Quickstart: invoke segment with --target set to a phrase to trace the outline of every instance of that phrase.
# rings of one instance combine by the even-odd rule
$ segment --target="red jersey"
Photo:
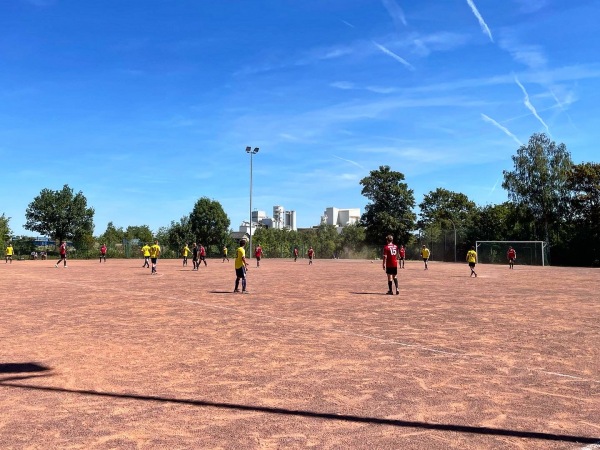
[[[205,248],[202,246],[200,246],[199,252],[200,256],[205,256],[206,254]]]
[[[103,245],[100,250],[102,255],[105,255],[107,251],[107,247]]]
[[[60,255],[65,255],[66,253],[66,244],[61,244],[60,249]]]
[[[259,245],[257,248],[256,246],[255,253],[255,257],[262,257],[262,249]]]
[[[515,259],[516,257],[516,251],[513,249],[509,249],[507,253],[507,258],[510,259]]]
[[[383,249],[383,255],[385,259],[386,267],[398,267],[398,261],[397,257],[398,253],[398,247],[392,243],[388,243]]]
[[[308,250],[308,255],[311,259],[312,258],[314,254],[314,250],[312,248]]]
[[[405,248],[400,246],[399,251],[400,258],[404,259],[405,257]]]
[[[294,249],[294,256],[298,256],[298,249]]]

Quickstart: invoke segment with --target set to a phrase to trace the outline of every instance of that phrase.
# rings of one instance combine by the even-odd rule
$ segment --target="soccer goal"
[[[476,241],[476,247],[478,259],[478,263],[501,264],[507,263],[507,253],[510,245],[516,252],[516,257],[515,264],[526,265],[539,265],[543,266],[547,265],[547,243],[543,241]]]

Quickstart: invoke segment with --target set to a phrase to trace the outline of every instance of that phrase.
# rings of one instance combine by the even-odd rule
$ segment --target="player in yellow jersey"
[[[5,255],[5,263],[9,263],[12,264],[12,259],[14,252],[14,250],[11,243],[9,243],[6,248]]]
[[[224,246],[223,249],[222,254],[223,252],[223,258],[222,262],[225,262],[226,259],[228,263],[229,261],[228,254],[228,250],[227,246]]]
[[[470,250],[467,252],[466,261],[468,262],[471,272],[470,278],[474,276],[477,277],[477,275],[475,271],[475,267],[477,260],[477,254],[474,246],[472,246]]]
[[[428,270],[428,261],[430,257],[430,250],[425,246],[427,245],[423,245],[421,251],[421,255],[424,262],[425,267],[424,270]]]
[[[190,250],[187,243],[186,243],[182,251],[183,261],[183,265],[184,267],[187,266],[187,261]]]
[[[247,242],[245,238],[242,238],[239,242],[240,247],[236,250],[235,266],[236,276],[235,287],[234,292],[239,292],[239,283],[242,279],[242,293],[247,294],[246,285],[246,273],[248,264],[245,257],[245,250],[244,248]]]
[[[155,244],[150,247],[150,251],[149,252],[152,265],[151,274],[156,274],[156,270],[157,260],[160,254],[161,250],[160,246],[159,245],[158,240],[155,240]]]
[[[144,257],[144,263],[143,268],[150,267],[149,263],[150,255],[150,246],[147,244],[149,243],[145,243],[143,247],[142,246],[141,251]]]

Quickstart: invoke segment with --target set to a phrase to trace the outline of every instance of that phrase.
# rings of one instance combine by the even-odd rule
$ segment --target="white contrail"
[[[514,140],[519,146],[522,146],[523,144],[516,136],[505,127],[493,119],[486,115],[482,113],[481,114],[482,118],[487,122],[488,122],[492,124]]]
[[[405,26],[408,25],[404,15],[403,11],[399,5],[393,0],[382,0],[382,2],[395,24],[399,27],[399,22]]]
[[[473,0],[466,0],[476,18],[477,18],[482,29],[488,36],[490,38],[491,42],[494,42],[491,31],[485,22],[474,3]]]
[[[352,24],[342,19],[340,19],[342,23],[343,23],[349,27],[354,28],[356,27]]]
[[[373,44],[378,47],[381,51],[390,56],[407,67],[411,70],[414,70],[414,67],[408,62],[401,57],[396,54],[382,45],[378,44],[377,42],[373,41]]]
[[[335,156],[334,157],[341,160],[352,164],[362,169],[366,169],[363,166],[356,162],[348,159],[342,158],[338,156],[334,155],[331,156]]]
[[[524,95],[524,104],[540,122],[546,129],[549,134],[550,134],[549,128],[548,126],[539,115],[536,110],[535,108],[530,101],[529,96],[523,85],[519,82],[519,80],[515,76],[515,81],[516,83],[521,89]]]

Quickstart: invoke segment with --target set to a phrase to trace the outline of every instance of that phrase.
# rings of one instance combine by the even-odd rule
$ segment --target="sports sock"
[[[398,279],[396,278],[394,278],[394,284],[397,291],[398,289]]]
[[[391,291],[392,291],[392,281],[390,280],[388,280],[388,290]]]

